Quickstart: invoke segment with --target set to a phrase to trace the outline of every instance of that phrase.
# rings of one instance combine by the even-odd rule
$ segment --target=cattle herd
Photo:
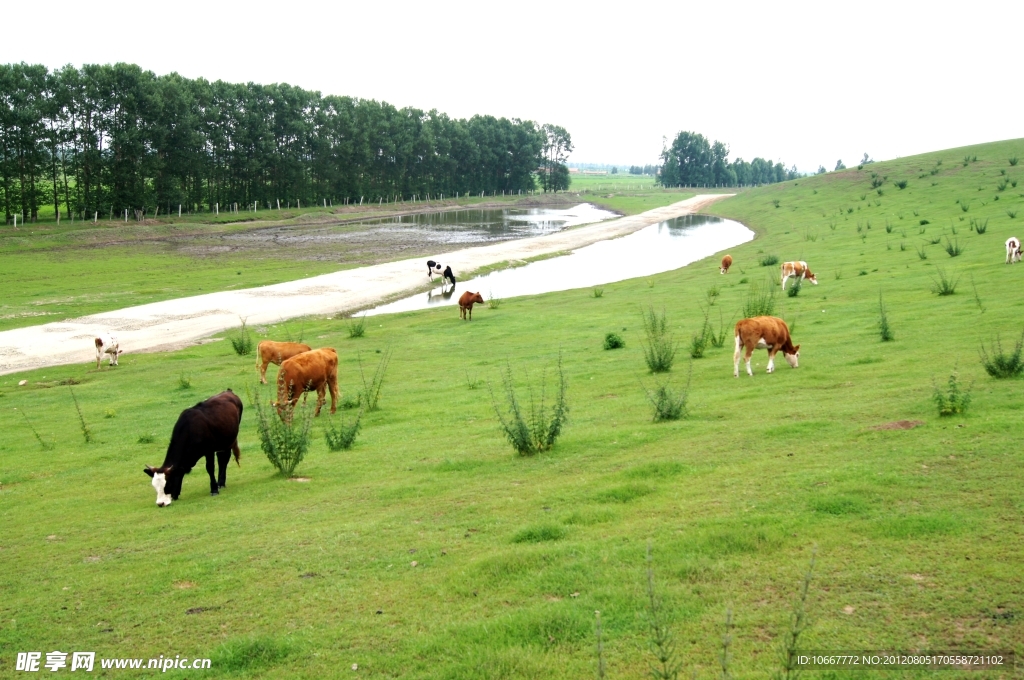
[[[237,441],[243,408],[241,399],[229,389],[183,411],[175,424],[163,464],[156,468],[148,466],[144,469],[157,493],[157,505],[164,508],[179,496],[183,479],[204,456],[213,496],[226,485],[226,469],[232,453],[240,466],[240,452]],[[299,396],[307,392],[317,392],[315,415],[319,415],[329,389],[331,397],[331,414],[335,413],[339,394],[337,381],[338,357],[334,348],[314,349],[303,343],[266,341],[258,343],[256,368],[260,383],[266,384],[266,371],[270,363],[280,366],[277,378],[277,400],[273,404],[282,419],[288,420]],[[741,357],[745,360],[747,373],[752,376],[751,357],[755,349],[767,349],[769,358],[766,372],[773,373],[775,355],[781,351],[791,367],[798,368],[800,345],[793,344],[787,324],[780,318],[769,316],[740,319],[735,326],[734,376],[738,378]],[[116,335],[100,334],[94,338],[97,370],[104,355],[108,355],[110,366],[117,366],[121,351]],[[789,278],[818,284],[806,261],[782,262],[780,276],[783,291]],[[428,277],[441,276],[443,291],[450,283],[451,289],[444,297],[450,297],[456,282],[452,268],[428,259]],[[472,320],[472,305],[485,303],[481,294],[466,291],[459,299],[460,319]],[[1010,237],[1006,242],[1006,264],[1013,264],[1022,260],[1022,243],[1017,237]],[[734,261],[728,253],[721,259],[720,272],[727,275]],[[214,458],[220,468],[214,476]]]

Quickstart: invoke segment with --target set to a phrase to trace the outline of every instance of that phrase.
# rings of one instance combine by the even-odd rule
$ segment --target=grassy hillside
[[[713,677],[727,610],[734,622],[730,672],[736,677],[762,677],[778,667],[778,651],[813,551],[818,556],[806,604],[811,622],[799,646],[819,650],[1012,650],[1024,654],[1024,501],[1017,424],[1024,401],[1024,381],[991,379],[980,367],[977,347],[1000,336],[1006,349],[1021,336],[1024,266],[1004,266],[1003,240],[1019,232],[1020,189],[996,185],[1019,176],[1009,157],[1024,154],[1024,139],[888,162],[750,191],[713,208],[758,230],[759,238],[732,251],[734,270],[721,277],[716,257],[667,274],[605,286],[600,299],[582,290],[505,301],[498,309],[478,308],[468,324],[452,308],[374,318],[364,338],[349,340],[345,321],[309,321],[305,341],[339,349],[342,392],[349,397],[359,388],[358,359],[370,370],[386,346],[394,350],[379,412],[369,413],[353,450],[329,454],[317,422],[310,454],[297,471],[308,483],[279,478],[260,453],[249,399],[241,433],[242,467],[229,469],[227,490],[211,499],[202,467],[186,478],[180,502],[160,510],[142,466],[159,464],[179,410],[222,389],[254,390],[253,357],[237,357],[225,341],[173,353],[124,356],[118,369],[58,368],[0,377],[0,675],[12,675],[14,651],[95,650],[102,656],[213,656],[209,677],[320,678],[350,673],[381,678],[580,678],[595,675],[594,611],[601,610],[608,678],[649,678],[646,547],[652,546],[654,581],[688,676]],[[687,383],[686,346],[701,326],[707,291],[719,289],[709,318],[728,335],[752,287],[777,276],[778,267],[757,264],[762,256],[807,260],[821,283],[775,299],[801,347],[800,367],[765,375],[766,352],[755,354],[756,376],[733,379],[731,342],[692,362],[689,419],[654,424],[643,389],[662,382],[646,373],[641,346],[640,307],[663,309],[682,349],[669,379],[676,388]],[[553,450],[530,458],[516,458],[498,428],[488,387],[501,400],[501,370],[510,365],[522,386],[551,377],[560,351],[569,381],[570,423]],[[966,414],[940,419],[931,396],[957,366],[974,399]],[[939,268],[960,280],[954,295],[941,297],[930,291]],[[85,445],[66,379],[70,378],[95,442]],[[896,338],[883,344],[877,331],[880,293]],[[929,241],[946,234],[964,249],[956,258]],[[626,338],[625,349],[603,351],[602,340],[612,330]],[[899,420],[922,421],[911,431],[884,428]],[[985,234],[970,230],[977,218],[988,220]],[[881,196],[871,186],[872,172],[883,178]],[[282,339],[295,325],[263,334]],[[885,677],[925,677],[927,670]]]

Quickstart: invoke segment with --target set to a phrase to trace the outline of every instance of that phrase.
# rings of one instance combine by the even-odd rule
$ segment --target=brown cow
[[[460,318],[466,320],[468,311],[468,320],[471,320],[472,314],[472,310],[474,303],[484,304],[484,300],[478,291],[476,294],[468,291],[463,293],[459,300],[460,312]]]
[[[817,285],[816,275],[810,271],[806,261],[792,261],[781,264],[781,277],[782,289],[785,290],[785,286],[788,278],[795,277],[799,280],[808,280],[815,285]]]
[[[733,262],[733,258],[727,254],[722,258],[721,262],[720,271],[722,275],[727,274],[729,269]]]
[[[272,363],[280,366],[284,360],[288,359],[300,353],[310,351],[311,347],[305,344],[290,342],[280,342],[265,340],[258,343],[257,360],[257,367],[262,385],[267,383],[265,376],[268,365]]]
[[[331,414],[336,413],[336,403],[339,397],[337,379],[338,357],[334,348],[321,348],[298,354],[282,362],[277,379],[278,397],[275,405],[283,418],[286,405],[294,407],[303,392],[317,391],[317,403],[314,415],[318,416],[325,401],[326,389],[330,388],[331,398]]]
[[[745,348],[746,367],[748,375],[753,375],[750,364],[751,356],[755,348],[767,348],[769,355],[767,373],[774,372],[774,358],[777,352],[781,350],[792,368],[798,368],[799,345],[793,346],[787,324],[781,319],[769,315],[739,320],[735,328],[734,376],[738,378],[741,348]]]

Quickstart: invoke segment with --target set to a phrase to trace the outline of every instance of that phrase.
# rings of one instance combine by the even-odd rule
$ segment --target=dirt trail
[[[417,257],[252,289],[220,292],[160,302],[0,333],[0,375],[42,367],[95,361],[92,339],[100,332],[114,332],[126,354],[182,348],[208,336],[239,326],[239,318],[247,318],[250,325],[270,324],[294,317],[352,312],[422,289],[426,281],[424,261]],[[694,213],[729,194],[703,195],[640,214],[547,235],[458,250],[438,255],[440,260],[462,274],[503,261],[522,260],[559,251],[570,251],[599,241],[627,235],[645,227],[678,216]]]

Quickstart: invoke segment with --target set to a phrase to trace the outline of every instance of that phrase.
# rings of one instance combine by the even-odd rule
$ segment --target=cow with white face
[[[232,453],[240,467],[240,454],[237,439],[243,408],[242,402],[230,389],[183,411],[174,427],[164,462],[160,467],[145,467],[144,472],[152,478],[152,484],[157,494],[156,504],[160,507],[168,506],[179,497],[184,475],[188,474],[200,459],[205,457],[211,486],[211,495],[219,495],[219,489],[226,487],[226,469]],[[214,477],[214,459],[215,455],[219,466],[219,475]]]
[[[1006,250],[1006,255],[1005,264],[1012,264],[1020,261],[1022,257],[1021,242],[1017,237],[1011,237],[1005,242]]]
[[[96,368],[99,369],[102,358],[104,354],[109,355],[109,365],[114,366],[118,365],[118,357],[122,352],[119,348],[118,338],[112,334],[99,334],[94,338],[94,342],[96,353]]]
[[[784,291],[788,278],[795,277],[799,280],[807,280],[816,285],[818,284],[816,277],[809,269],[808,264],[804,261],[792,261],[781,264],[781,278],[782,288]]]
[[[787,324],[780,318],[769,316],[762,316],[739,320],[735,327],[734,376],[738,378],[741,357],[745,352],[746,372],[752,377],[751,358],[754,349],[768,349],[769,358],[767,366],[767,373],[774,373],[774,357],[781,350],[787,362],[793,368],[798,368],[800,345],[793,345]]]

